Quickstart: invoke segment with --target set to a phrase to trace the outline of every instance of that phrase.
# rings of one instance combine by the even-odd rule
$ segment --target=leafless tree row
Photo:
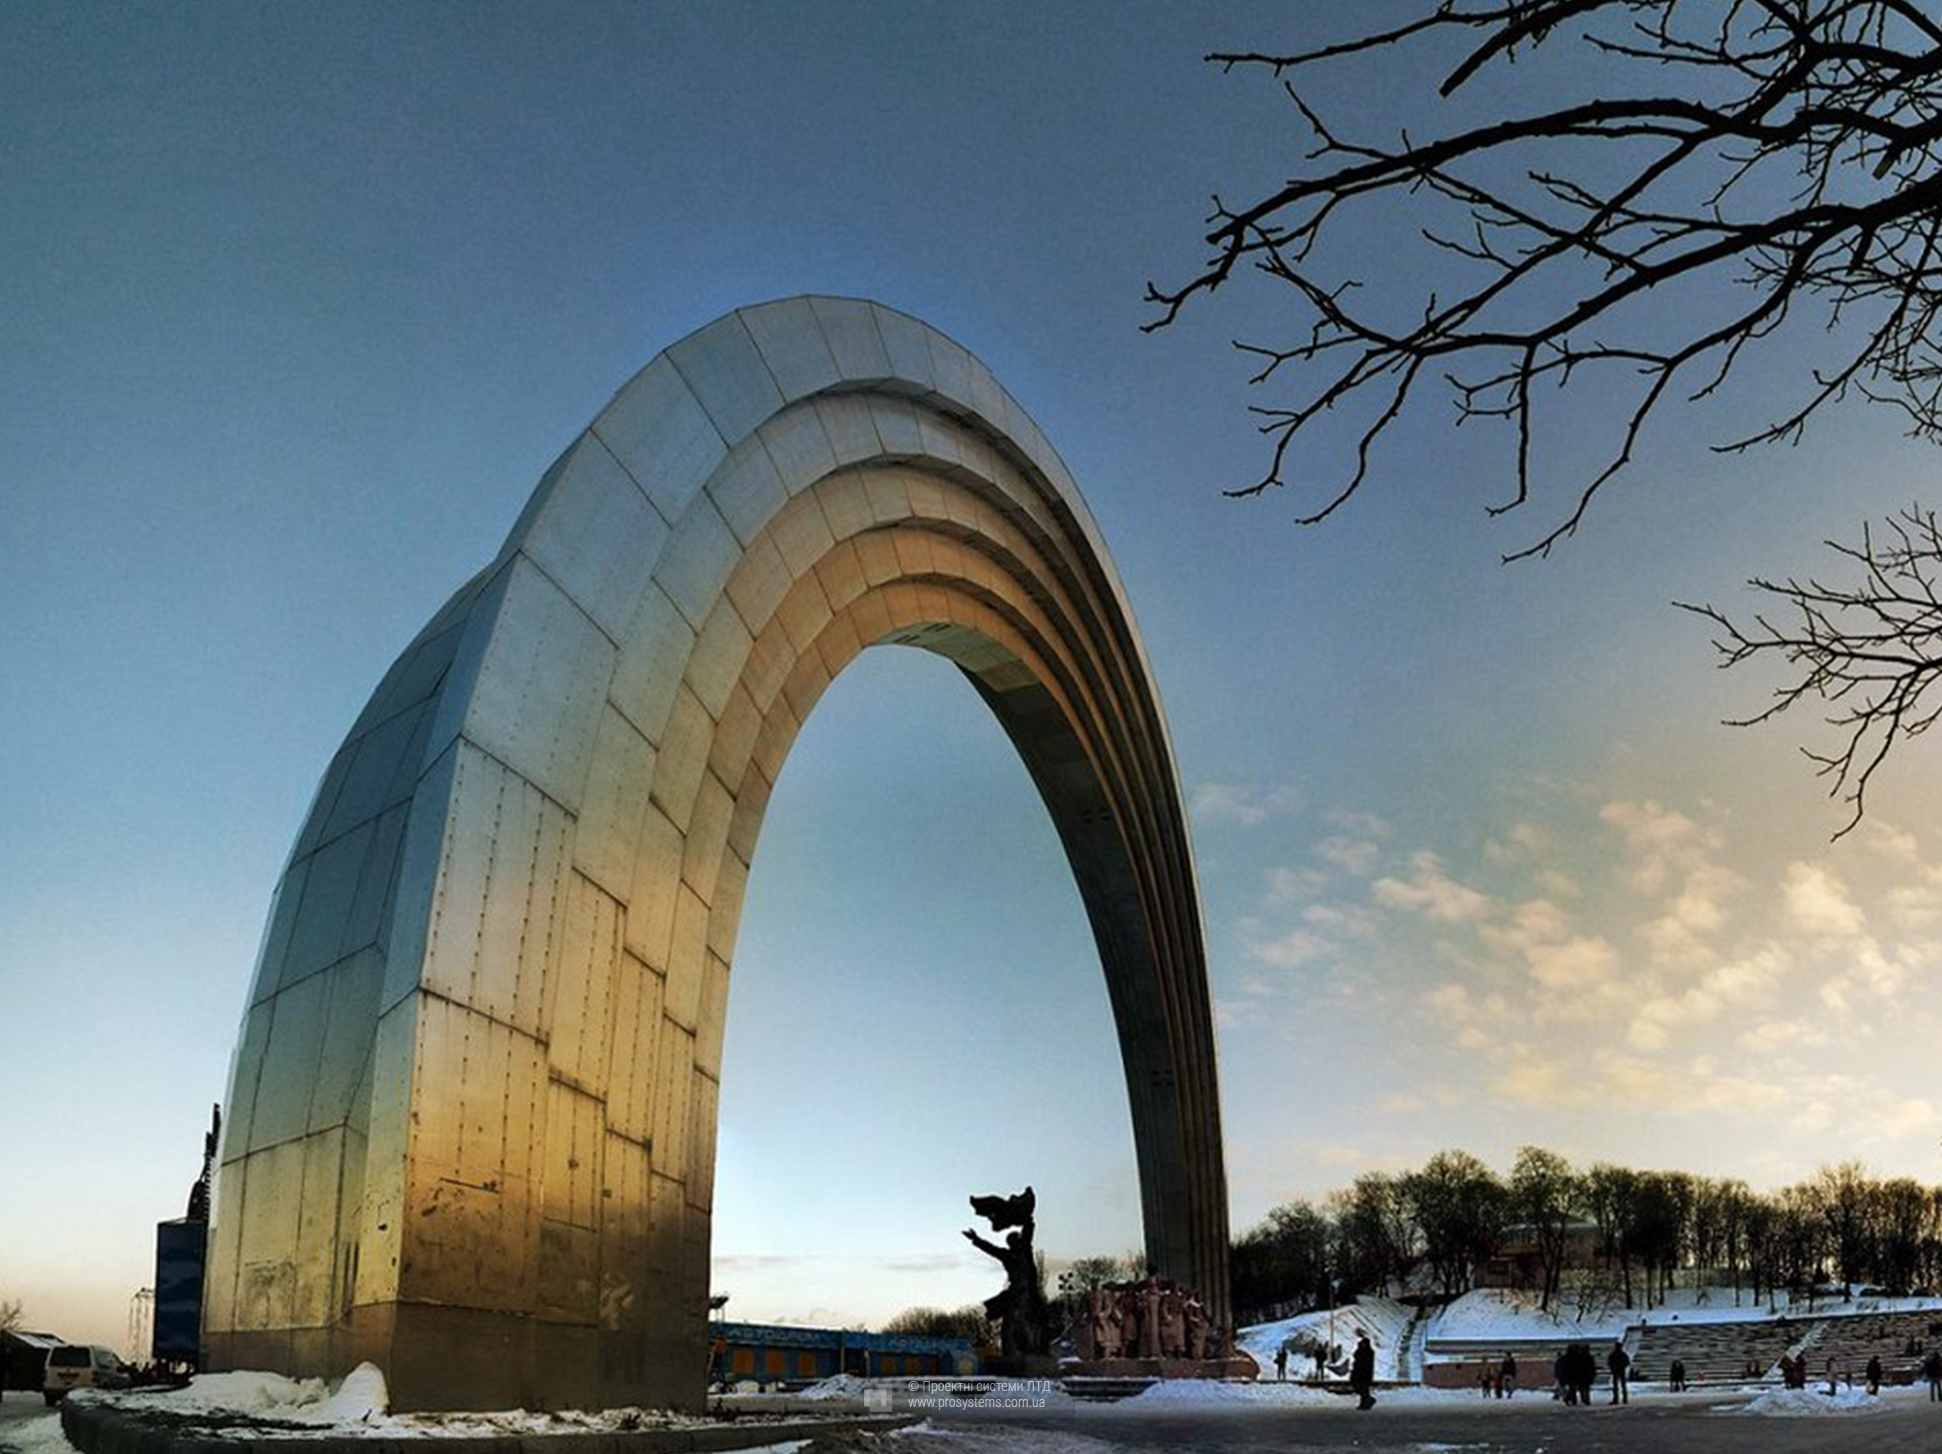
[[[1546,1309],[1573,1297],[1651,1308],[1678,1284],[1730,1287],[1758,1303],[1777,1294],[1850,1296],[1866,1285],[1894,1294],[1942,1289],[1942,1189],[1905,1177],[1879,1179],[1854,1162],[1823,1168],[1813,1179],[1767,1194],[1740,1181],[1598,1163],[1582,1170],[1552,1151],[1526,1146],[1506,1177],[1465,1152],[1443,1151],[1415,1172],[1365,1174],[1318,1205],[1288,1202],[1234,1241],[1234,1304],[1243,1310],[1322,1305],[1347,1293],[1403,1289],[1453,1296],[1469,1289],[1486,1265],[1500,1258],[1507,1275],[1535,1294]]]

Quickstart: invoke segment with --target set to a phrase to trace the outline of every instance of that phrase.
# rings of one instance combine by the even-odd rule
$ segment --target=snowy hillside
[[[1397,1359],[1413,1311],[1409,1306],[1387,1299],[1370,1297],[1333,1312],[1333,1334],[1329,1311],[1313,1311],[1239,1330],[1237,1344],[1258,1361],[1264,1378],[1273,1379],[1275,1350],[1287,1342],[1337,1345],[1341,1351],[1333,1376],[1341,1376],[1347,1373],[1347,1361],[1361,1331],[1368,1332],[1376,1354],[1375,1375],[1380,1381],[1398,1378]],[[1313,1361],[1296,1347],[1289,1352],[1288,1377],[1307,1378],[1313,1371]]]
[[[1847,1303],[1826,1298],[1790,1303],[1783,1292],[1774,1308],[1742,1291],[1739,1307],[1730,1288],[1674,1289],[1662,1304],[1650,1310],[1612,1306],[1581,1315],[1569,1304],[1540,1313],[1535,1296],[1502,1289],[1474,1290],[1450,1304],[1430,1321],[1427,1337],[1432,1343],[1567,1339],[1593,1342],[1610,1340],[1639,1325],[1758,1322],[1782,1316],[1798,1319],[1873,1313],[1885,1314],[1942,1309],[1942,1298],[1859,1298]]]

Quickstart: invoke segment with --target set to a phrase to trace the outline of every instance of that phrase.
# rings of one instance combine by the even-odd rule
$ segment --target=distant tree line
[[[885,1322],[879,1330],[885,1333],[966,1339],[979,1346],[998,1344],[998,1329],[990,1320],[982,1303],[972,1303],[953,1310],[924,1305],[905,1309]],[[1066,1265],[1048,1291],[1066,1319],[1076,1316],[1091,1291],[1106,1284],[1134,1280],[1144,1275],[1144,1261],[1138,1253],[1130,1252],[1122,1256],[1101,1255],[1078,1258]],[[1047,1270],[1042,1254],[1040,1258],[1041,1285],[1045,1285]]]
[[[1396,1286],[1453,1298],[1473,1287],[1489,1263],[1500,1280],[1534,1291],[1547,1311],[1566,1296],[1653,1307],[1682,1279],[1693,1285],[1728,1286],[1757,1300],[1837,1285],[1846,1298],[1861,1284],[1896,1294],[1942,1287],[1942,1189],[1905,1177],[1878,1179],[1854,1161],[1824,1167],[1811,1179],[1771,1192],[1754,1191],[1745,1181],[1596,1163],[1582,1170],[1554,1151],[1525,1146],[1506,1177],[1465,1151],[1442,1151],[1413,1172],[1364,1174],[1315,1205],[1300,1199],[1276,1208],[1232,1243],[1233,1304],[1243,1316],[1285,1306],[1311,1307]]]
[[[906,1309],[885,1322],[880,1330],[884,1333],[950,1339],[966,1339],[979,1346],[995,1343],[994,1331],[982,1303],[972,1303],[956,1309],[947,1309],[931,1306],[917,1306]]]

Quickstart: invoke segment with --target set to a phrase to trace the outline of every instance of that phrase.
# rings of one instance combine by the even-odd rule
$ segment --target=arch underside
[[[829,682],[864,648],[897,643],[944,654],[965,673],[1018,747],[1064,845],[1101,952],[1128,1082],[1150,1261],[1226,1307],[1226,1213],[1212,1035],[1191,856],[1161,711],[1123,598],[1076,490],[1034,426],[968,354],[917,322],[868,303],[816,298],[742,309],[657,357],[548,472],[496,562],[449,602],[393,667],[328,772],[277,892],[237,1055],[216,1202],[204,1340],[215,1365],[337,1372],[366,1356],[384,1366],[404,1407],[696,1402],[700,1396],[720,1050],[742,897],[768,799],[795,735]]]

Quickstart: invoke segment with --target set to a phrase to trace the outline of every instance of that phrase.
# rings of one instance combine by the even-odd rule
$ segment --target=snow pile
[[[296,1380],[272,1372],[250,1370],[196,1375],[185,1388],[139,1395],[142,1406],[157,1405],[181,1413],[223,1413],[296,1418],[300,1409],[321,1404],[329,1394],[322,1378]]]
[[[198,1414],[221,1426],[247,1421],[232,1431],[239,1436],[263,1439],[320,1433],[358,1437],[514,1435],[578,1432],[619,1432],[707,1423],[705,1419],[685,1418],[660,1409],[622,1408],[593,1412],[510,1410],[487,1412],[390,1414],[386,1379],[377,1366],[364,1362],[333,1388],[316,1378],[298,1380],[260,1370],[198,1375],[184,1389],[161,1392],[143,1389],[113,1394],[81,1389],[70,1397],[120,1406],[134,1412],[150,1409],[194,1420]],[[66,1454],[64,1446],[27,1454]],[[218,1426],[209,1431],[221,1437],[233,1430]]]
[[[868,1380],[853,1374],[843,1373],[826,1378],[802,1390],[798,1396],[808,1399],[820,1400],[831,1399],[860,1399],[870,1384]]]
[[[1864,1389],[1843,1387],[1831,1396],[1823,1389],[1769,1389],[1738,1408],[1740,1414],[1786,1417],[1878,1412],[1886,1406],[1880,1397],[1868,1395]]]
[[[1332,1376],[1347,1376],[1347,1363],[1360,1333],[1367,1331],[1375,1351],[1375,1377],[1379,1380],[1395,1380],[1402,1342],[1410,1321],[1411,1308],[1387,1298],[1366,1297],[1351,1306],[1334,1310],[1332,1335],[1330,1311],[1311,1311],[1289,1318],[1240,1329],[1236,1340],[1240,1349],[1254,1358],[1265,1379],[1273,1379],[1275,1351],[1286,1343],[1340,1346],[1341,1358],[1330,1361]],[[1313,1360],[1295,1346],[1289,1350],[1288,1379],[1307,1378],[1313,1371]]]
[[[369,1423],[382,1418],[388,1409],[388,1391],[383,1372],[368,1362],[358,1365],[333,1391],[319,1377],[297,1380],[271,1372],[251,1370],[195,1375],[185,1388],[163,1392],[144,1392],[130,1396],[130,1403],[185,1414],[236,1415],[317,1426]]]
[[[327,1423],[367,1422],[386,1413],[389,1406],[388,1389],[383,1372],[370,1362],[363,1362],[348,1374],[335,1392],[304,1411],[304,1421]]]
[[[58,1412],[49,1412],[6,1425],[0,1438],[8,1448],[22,1454],[78,1454],[66,1439]]]

